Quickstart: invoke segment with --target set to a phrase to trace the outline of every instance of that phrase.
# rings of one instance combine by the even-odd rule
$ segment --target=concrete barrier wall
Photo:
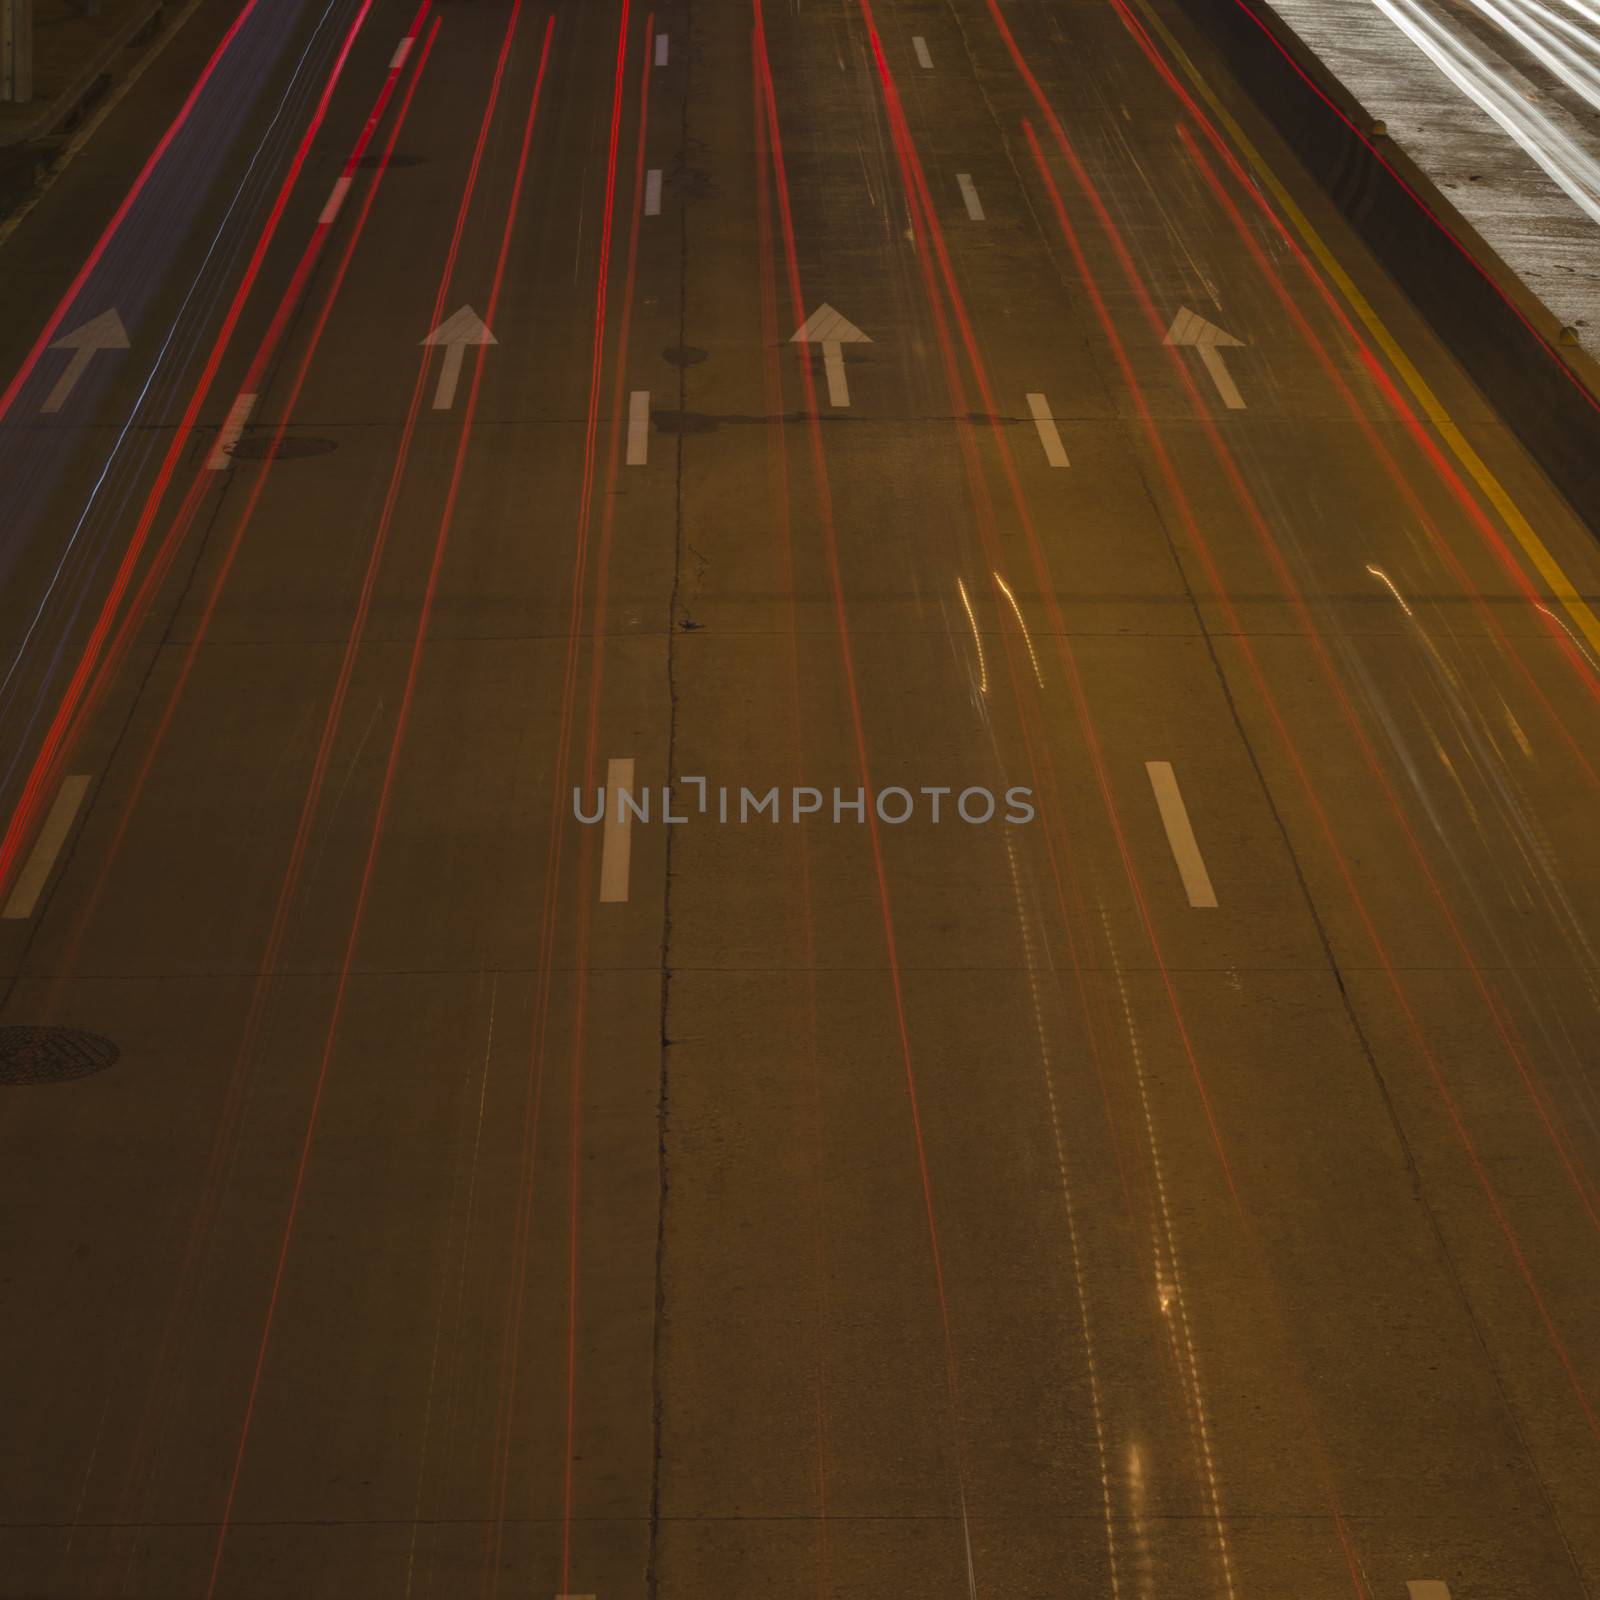
[[[1373,120],[1264,0],[1176,0],[1185,14],[1224,56],[1235,76],[1355,228],[1588,525],[1600,538],[1600,371],[1582,349],[1562,344],[1558,321],[1529,291],[1392,140],[1368,134]]]

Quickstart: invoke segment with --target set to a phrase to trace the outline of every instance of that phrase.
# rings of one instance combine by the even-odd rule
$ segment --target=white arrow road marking
[[[1198,347],[1200,355],[1227,409],[1245,409],[1245,403],[1231,375],[1227,369],[1220,351],[1214,344],[1205,344]]]
[[[655,65],[662,68],[668,64],[669,52],[669,36],[664,33],[658,33],[655,40]]]
[[[255,393],[241,393],[236,398],[227,415],[212,451],[207,461],[207,469],[212,471],[225,470],[231,466],[233,449],[241,436],[249,416],[258,397]]]
[[[1444,1581],[1427,1579],[1425,1580],[1408,1580],[1407,1586],[1411,1600],[1450,1600],[1450,1592]]]
[[[644,214],[648,216],[660,215],[661,206],[662,170],[658,169],[649,169],[646,176],[646,185],[644,207]]]
[[[925,39],[921,36],[914,36],[912,41],[915,54],[920,65],[925,69],[931,69],[933,65]]]
[[[1067,468],[1070,464],[1055,421],[1052,417],[1046,397],[1041,393],[1029,393],[1026,397],[1049,465],[1054,468]]]
[[[620,791],[632,792],[635,763],[633,758],[613,758],[608,761],[602,843],[600,898],[601,903],[624,903],[629,897],[629,880],[632,812],[621,804]]]
[[[424,346],[443,345],[444,356],[433,402],[433,409],[449,409],[453,402],[467,346],[496,345],[498,341],[470,306],[463,306],[421,341]]]
[[[1180,308],[1164,339],[1165,344],[1196,348],[1227,409],[1245,409],[1245,403],[1221,355],[1222,347],[1242,347],[1242,341],[1211,322],[1186,308]]]
[[[627,432],[626,462],[627,466],[641,466],[647,463],[650,396],[650,390],[631,391]]]
[[[1191,907],[1216,907],[1218,902],[1201,854],[1171,764],[1166,762],[1148,761],[1146,766],[1172,853],[1175,859]]]
[[[29,857],[0,916],[8,920],[21,920],[31,916],[90,785],[91,775],[81,774],[65,778]]]
[[[985,221],[985,214],[970,174],[957,173],[957,181],[963,197],[969,217],[975,221]]]
[[[791,342],[821,344],[830,403],[837,407],[849,407],[850,401],[842,352],[844,343],[871,343],[871,339],[825,302],[818,307],[792,337]]]
[[[129,339],[118,312],[113,308],[88,321],[76,329],[52,342],[50,348],[71,350],[72,354],[61,376],[41,407],[43,413],[59,412],[96,353],[101,350],[129,348]]]
[[[830,404],[843,408],[850,404],[847,380],[843,360],[841,343],[836,340],[822,341],[824,365]]]

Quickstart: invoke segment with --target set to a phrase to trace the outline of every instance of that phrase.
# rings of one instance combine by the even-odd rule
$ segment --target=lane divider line
[[[335,220],[352,184],[352,177],[348,174],[342,174],[336,181],[326,203],[318,219],[319,226],[328,226]]]
[[[932,70],[933,64],[925,38],[921,36],[914,36],[912,42],[914,51],[921,68]]]
[[[32,850],[0,917],[6,920],[22,920],[31,917],[91,783],[91,775],[78,773],[65,778]]]
[[[608,761],[602,840],[601,874],[599,900],[603,903],[620,903],[629,900],[632,810],[625,810],[619,795],[625,790],[632,796],[635,763],[633,758],[613,758]]]
[[[987,219],[970,174],[958,173],[956,177],[969,216],[972,220],[981,222]]]
[[[626,462],[627,466],[641,466],[647,464],[650,390],[637,390],[630,393],[627,435]]]
[[[669,35],[665,33],[656,34],[654,63],[656,67],[664,67],[668,64],[669,56]]]
[[[1439,1580],[1423,1579],[1425,1580],[1408,1580],[1407,1584],[1410,1600],[1450,1600],[1450,1592],[1446,1584]]]
[[[646,184],[644,214],[648,216],[659,215],[661,209],[662,169],[649,169],[646,176]]]
[[[258,397],[256,393],[248,392],[238,395],[231,406],[212,451],[207,461],[207,469],[213,471],[227,470],[232,464],[231,452],[241,436],[247,421]]]
[[[1026,398],[1049,465],[1054,468],[1066,468],[1071,464],[1061,439],[1057,425],[1051,414],[1046,397],[1041,393],[1029,393]]]
[[[1170,846],[1191,907],[1214,908],[1219,904],[1204,862],[1171,764],[1163,761],[1146,761],[1146,768]]]

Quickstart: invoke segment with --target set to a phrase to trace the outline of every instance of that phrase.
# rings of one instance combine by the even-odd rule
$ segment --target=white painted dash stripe
[[[926,69],[931,69],[933,65],[926,41],[922,36],[914,36],[912,41],[915,54],[920,66]]]
[[[957,179],[969,217],[975,221],[985,221],[985,214],[970,174],[958,173]]]
[[[615,758],[608,761],[602,845],[600,899],[602,903],[626,902],[629,893],[632,812],[621,805],[620,792],[625,790],[632,794],[635,764],[633,758]]]
[[[352,185],[352,177],[347,173],[338,178],[319,217],[319,224],[326,226],[334,221],[342,204]]]
[[[249,416],[258,397],[255,393],[241,393],[236,398],[226,417],[215,445],[207,461],[208,470],[225,470],[231,466],[231,450],[241,436]]]
[[[1049,466],[1057,468],[1067,468],[1070,464],[1056,424],[1051,415],[1046,397],[1039,393],[1030,393],[1026,396]]]
[[[1171,763],[1150,761],[1146,766],[1162,820],[1190,905],[1194,907],[1216,907],[1218,902],[1195,837]]]
[[[655,65],[662,68],[668,64],[669,54],[669,36],[664,33],[657,33],[655,41]]]
[[[0,916],[8,920],[21,920],[31,916],[90,785],[91,775],[81,774],[65,778],[28,859]]]
[[[1407,1586],[1411,1600],[1450,1600],[1450,1592],[1446,1584],[1439,1580],[1408,1580]]]
[[[645,215],[651,216],[661,214],[662,169],[651,169],[647,172],[644,209]]]
[[[630,466],[643,465],[647,463],[650,391],[633,391],[630,395],[627,435],[626,464]]]
[[[391,60],[390,70],[394,71],[403,66],[408,57],[414,41],[412,36],[406,35],[399,43]]]

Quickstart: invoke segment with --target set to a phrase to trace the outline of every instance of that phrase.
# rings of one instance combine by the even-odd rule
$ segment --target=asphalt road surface
[[[550,9],[521,0],[206,0],[2,240],[0,596],[0,1593],[10,1600],[582,1596],[603,1600],[1339,1600],[1568,1600],[1600,1594],[1600,564],[1583,527],[1162,0],[616,0]]]

